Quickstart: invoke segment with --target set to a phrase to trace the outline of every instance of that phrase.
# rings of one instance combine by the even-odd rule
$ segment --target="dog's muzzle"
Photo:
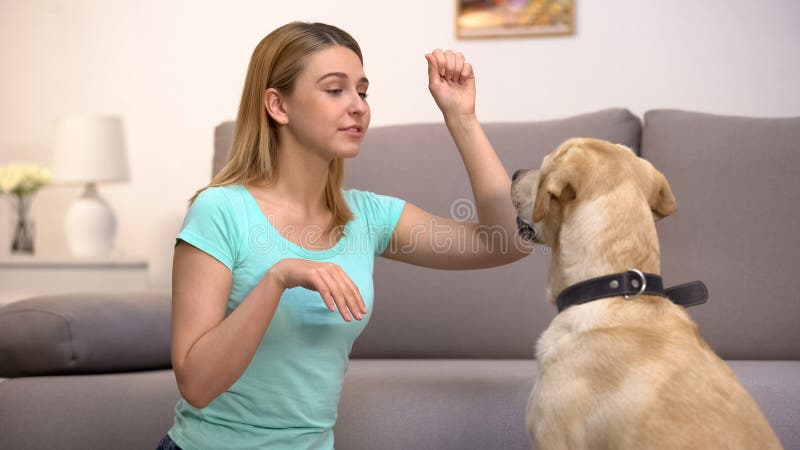
[[[519,233],[522,238],[528,241],[533,242],[537,236],[537,232],[534,226],[526,222],[519,217],[516,218],[517,228]]]

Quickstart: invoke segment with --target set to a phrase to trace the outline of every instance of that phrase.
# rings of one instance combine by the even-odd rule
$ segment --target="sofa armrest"
[[[8,304],[0,308],[0,377],[12,377],[64,374],[83,374],[170,368],[170,295],[166,293],[138,292],[121,294],[84,294],[52,295],[35,297]]]

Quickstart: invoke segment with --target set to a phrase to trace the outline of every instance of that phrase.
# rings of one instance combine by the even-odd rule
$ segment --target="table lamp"
[[[78,185],[85,186],[84,192],[68,209],[65,220],[65,231],[68,247],[74,257],[105,258],[110,256],[114,248],[117,226],[113,211],[107,201],[99,195],[96,184],[108,182],[120,182],[129,180],[129,172],[121,117],[68,116],[60,119],[57,128],[52,171],[54,185]]]

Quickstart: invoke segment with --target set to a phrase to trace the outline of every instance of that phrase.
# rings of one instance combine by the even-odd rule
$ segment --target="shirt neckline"
[[[281,248],[287,248],[291,253],[304,258],[317,260],[326,259],[341,253],[346,244],[345,240],[349,233],[350,229],[350,223],[345,224],[344,235],[339,238],[334,246],[326,249],[318,250],[308,249],[295,243],[281,235],[264,214],[253,195],[249,191],[243,184],[236,184],[235,187],[240,190],[248,203],[254,208],[258,216],[268,230],[279,242]]]

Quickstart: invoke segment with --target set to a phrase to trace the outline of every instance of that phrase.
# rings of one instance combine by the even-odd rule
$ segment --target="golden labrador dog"
[[[576,449],[781,449],[781,444],[760,410],[729,368],[698,335],[697,326],[684,309],[660,293],[660,250],[654,222],[676,211],[676,202],[665,176],[626,147],[594,139],[579,138],[566,141],[543,159],[542,168],[516,172],[512,186],[512,199],[519,216],[520,232],[537,242],[552,247],[547,296],[563,307],[561,293],[586,291],[588,284],[601,280],[600,291],[620,289],[620,295],[604,293],[593,295],[559,312],[537,342],[538,377],[528,403],[526,422],[532,445],[539,450]]]

